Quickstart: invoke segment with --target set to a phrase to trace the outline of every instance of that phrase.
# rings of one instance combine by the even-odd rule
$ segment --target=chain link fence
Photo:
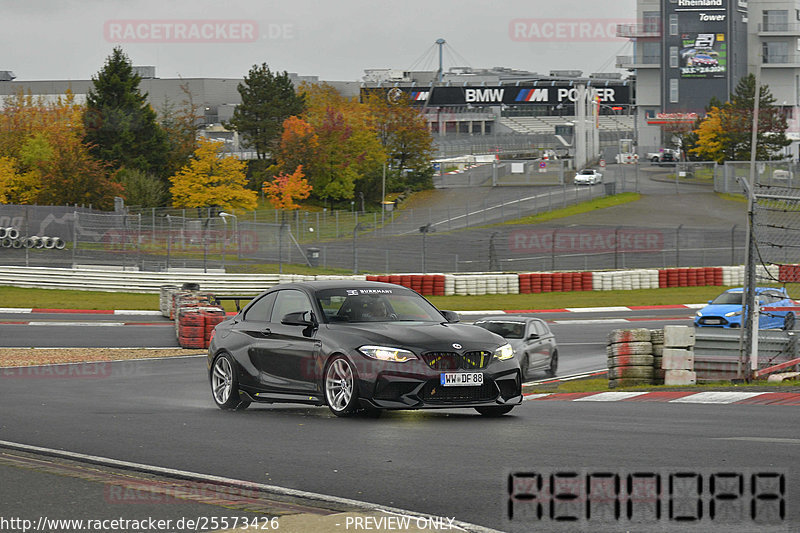
[[[109,214],[84,208],[0,205],[0,228],[15,228],[21,238],[33,235],[58,237],[65,242],[65,249],[0,246],[2,264],[37,266],[103,265],[152,271],[181,269],[229,269],[232,264],[301,264],[366,272],[445,272],[579,270],[737,265],[746,261],[746,226],[712,227],[655,227],[635,226],[562,228],[546,226],[493,225],[599,198],[609,194],[639,189],[638,169],[621,164],[608,173],[602,185],[578,187],[569,184],[503,189],[503,179],[514,174],[498,176],[498,187],[488,189],[482,199],[418,209],[394,209],[392,204],[383,212],[359,212],[359,202],[353,202],[351,210],[281,211],[270,210],[221,212],[214,209],[127,209]],[[765,263],[790,264],[799,262],[795,245],[784,241],[793,238],[800,223],[769,222],[761,249]],[[719,192],[742,192],[742,185],[734,180],[745,172],[746,164],[681,163],[675,171],[714,182]],[[800,189],[796,164],[770,162],[761,164],[761,187],[782,191]],[[795,204],[783,199],[772,216],[796,214],[786,206]],[[562,163],[549,162],[541,174],[564,173]],[[539,175],[538,166],[528,165],[524,170]],[[505,189],[508,194],[489,196]]]

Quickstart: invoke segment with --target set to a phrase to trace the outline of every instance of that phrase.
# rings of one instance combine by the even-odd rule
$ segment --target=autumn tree
[[[229,210],[237,208],[247,210],[253,210],[257,204],[257,193],[246,188],[247,180],[245,170],[245,163],[234,157],[223,157],[219,154],[224,144],[220,141],[212,141],[201,138],[191,162],[170,178],[172,184],[171,191],[173,207],[218,207]]]
[[[299,166],[310,164],[316,159],[319,148],[319,138],[312,125],[298,116],[292,116],[284,120],[282,132],[277,154],[277,171],[283,173],[291,172]]]
[[[121,48],[115,47],[98,74],[92,78],[93,84],[87,95],[87,109],[83,119],[86,143],[90,145],[92,154],[115,169],[125,167],[166,177],[169,148],[164,130],[158,125],[156,113],[146,100],[147,96],[139,91],[140,77],[133,70],[132,64]]]
[[[245,143],[256,151],[258,159],[265,159],[272,156],[281,132],[282,125],[285,119],[293,115],[299,115],[303,112],[305,105],[304,97],[296,92],[287,72],[273,73],[265,62],[261,66],[254,65],[242,82],[238,84],[237,89],[241,97],[241,102],[235,109],[230,122],[226,126],[237,131]]]
[[[411,104],[409,97],[405,95],[390,97],[389,92],[375,92],[367,96],[365,104],[368,108],[377,135],[387,155],[387,186],[389,190],[424,189],[432,187],[433,168],[431,162],[434,154],[433,143],[426,120]]]
[[[281,210],[293,210],[300,207],[294,200],[302,200],[308,198],[311,192],[312,188],[304,177],[302,166],[300,164],[292,174],[280,174],[272,181],[263,185],[263,190],[275,208]]]
[[[380,190],[368,185],[380,175],[385,153],[378,139],[367,109],[355,99],[344,97],[328,84],[303,85],[300,90],[306,95],[307,109],[302,118],[313,128],[318,146],[313,152],[314,157],[304,165],[305,173],[313,187],[313,194],[318,199],[336,201],[353,199],[358,191],[377,199],[380,195]]]
[[[744,161],[751,160],[753,109],[756,97],[755,78],[752,74],[740,80],[729,101],[719,107],[714,107],[696,129],[697,143],[691,152],[701,157],[721,163],[727,161]],[[786,117],[778,107],[774,105],[775,99],[766,85],[761,85],[758,92],[759,102],[758,128],[755,155],[757,160],[767,160],[781,158],[780,151],[791,143],[785,136],[787,126]]]
[[[111,208],[114,196],[122,194],[123,188],[114,181],[113,173],[102,163],[93,158],[83,140],[82,114],[83,107],[75,103],[73,94],[69,90],[66,95],[51,102],[42,97],[36,98],[19,93],[8,99],[0,116],[0,152],[4,157],[1,188],[6,202],[25,204],[88,204],[100,208]]]

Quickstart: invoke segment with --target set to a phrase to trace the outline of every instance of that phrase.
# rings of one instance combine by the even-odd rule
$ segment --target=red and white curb
[[[800,405],[800,393],[780,392],[737,392],[715,391],[698,392],[686,391],[659,391],[625,392],[614,392],[553,393],[525,394],[525,400],[530,401],[616,402],[657,402],[691,404],[715,404],[722,405],[726,404],[749,405]]]

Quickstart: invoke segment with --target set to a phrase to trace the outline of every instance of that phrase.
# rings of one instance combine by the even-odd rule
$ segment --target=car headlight
[[[493,357],[499,360],[506,360],[512,358],[514,354],[514,351],[511,345],[507,343],[501,346],[494,351]]]
[[[738,316],[742,314],[742,311],[740,310],[736,311],[734,311],[727,313],[723,316],[728,317]]]
[[[416,355],[410,351],[402,349],[382,346],[363,346],[358,349],[361,353],[370,358],[383,361],[400,362],[405,362],[413,359],[417,359]]]
[[[697,311],[695,316],[698,317],[698,318],[703,316],[702,311]]]

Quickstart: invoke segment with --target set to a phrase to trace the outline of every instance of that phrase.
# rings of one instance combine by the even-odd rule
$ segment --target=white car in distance
[[[602,174],[594,169],[583,169],[576,174],[573,181],[573,185],[592,185],[602,183]]]

